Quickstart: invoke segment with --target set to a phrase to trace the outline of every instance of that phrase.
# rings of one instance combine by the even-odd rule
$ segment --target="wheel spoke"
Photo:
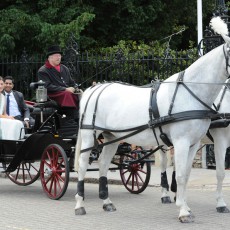
[[[53,187],[54,180],[54,176],[51,176],[51,181],[49,190],[48,190],[51,195],[51,191]]]
[[[54,196],[57,196],[57,178],[55,176],[53,181],[54,183]]]
[[[22,179],[25,184],[25,170],[24,165],[26,164],[22,163]]]
[[[31,166],[38,174],[39,170],[32,164],[30,164],[30,168]]]
[[[130,173],[126,181],[127,186],[128,185],[132,175],[132,173]]]
[[[26,163],[25,165],[25,170],[27,171],[28,175],[30,178],[31,180],[32,178],[32,176],[30,172],[29,167],[28,168]]]
[[[56,181],[60,191],[62,188],[60,183],[60,179],[59,181],[57,177],[56,176]],[[62,182],[64,182],[63,179]]]
[[[138,185],[140,185],[137,174],[135,174],[136,184],[137,190],[141,189],[140,188],[140,186]]]
[[[140,179],[143,184],[144,182],[144,181],[142,177],[137,170],[136,175],[138,180],[138,177]]]
[[[50,168],[51,168],[51,164],[47,162],[48,161],[44,159],[43,162],[44,164]]]
[[[50,162],[53,160],[51,160],[52,158],[50,156],[49,152],[48,151],[47,149],[46,154]]]
[[[147,174],[147,171],[143,171],[145,170],[139,168],[138,171],[144,174]]]
[[[61,180],[64,184],[64,179],[60,176],[62,175],[57,174],[57,179],[58,177],[60,181]]]
[[[19,180],[18,179],[20,168],[19,166],[17,169],[17,171],[16,175],[15,180]]]
[[[134,190],[134,184],[135,180],[134,182],[134,176],[135,176],[132,172],[132,190]]]
[[[63,162],[65,161],[63,160],[62,158],[60,162],[57,162],[57,168],[61,167]]]
[[[52,175],[48,178],[47,179],[45,182],[46,186],[47,185],[48,181],[49,183],[53,176],[54,175]]]
[[[129,172],[128,168],[127,170],[122,172],[122,175],[127,174],[125,173]]]

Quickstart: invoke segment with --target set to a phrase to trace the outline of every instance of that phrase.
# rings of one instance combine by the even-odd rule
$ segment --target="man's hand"
[[[24,121],[27,129],[28,128],[30,127],[29,122],[30,121]]]
[[[66,92],[67,91],[74,93],[75,92],[75,88],[73,87],[70,87],[66,88]]]

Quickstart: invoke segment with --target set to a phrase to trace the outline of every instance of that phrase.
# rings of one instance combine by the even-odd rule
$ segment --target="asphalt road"
[[[11,229],[24,230],[39,230],[43,229],[56,230],[73,230],[77,229],[92,230],[116,230],[151,229],[166,230],[195,229],[206,230],[214,229],[219,230],[224,229],[228,229],[230,225],[230,213],[224,214],[217,213],[215,207],[215,190],[213,186],[209,187],[199,186],[190,186],[187,191],[188,203],[195,216],[195,222],[188,224],[183,224],[178,221],[178,215],[179,211],[174,202],[167,205],[161,204],[160,197],[161,191],[159,186],[148,187],[143,193],[137,195],[131,194],[121,185],[109,185],[110,197],[118,211],[111,213],[107,213],[103,211],[101,201],[98,197],[98,185],[89,183],[85,184],[85,205],[87,214],[84,216],[75,216],[74,210],[75,204],[74,196],[76,191],[76,182],[70,182],[66,194],[59,200],[50,200],[43,191],[39,180],[33,184],[25,187],[21,187],[12,183],[9,179],[0,178],[0,202],[1,206],[0,217],[0,230],[7,230]],[[225,200],[230,205],[230,188],[227,184],[224,188]]]

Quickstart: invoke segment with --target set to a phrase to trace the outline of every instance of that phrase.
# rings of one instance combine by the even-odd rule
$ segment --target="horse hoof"
[[[85,215],[86,213],[85,208],[84,207],[80,207],[82,208],[75,209],[75,215]]]
[[[190,215],[186,216],[183,216],[179,217],[180,222],[183,223],[189,223],[194,222],[194,215]]]
[[[217,207],[216,209],[218,213],[229,213],[230,211],[226,206],[222,207]]]
[[[104,211],[111,212],[112,212],[116,211],[116,207],[111,203],[107,204],[104,204],[103,207]]]
[[[165,197],[163,197],[161,198],[161,202],[164,204],[171,203],[171,200],[169,196]]]

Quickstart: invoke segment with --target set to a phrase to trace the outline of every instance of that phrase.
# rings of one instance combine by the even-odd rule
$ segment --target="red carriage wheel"
[[[50,144],[44,151],[42,155],[40,167],[40,177],[44,192],[46,193],[48,197],[55,200],[59,199],[63,196],[67,189],[69,180],[69,166],[67,157],[65,152],[62,147],[56,144]]]
[[[120,174],[122,182],[127,190],[132,193],[134,194],[138,194],[144,191],[148,185],[150,179],[151,171],[151,162],[147,161],[147,159],[140,162],[141,163],[136,163],[132,164],[131,162],[136,160],[140,157],[140,153],[138,153],[134,151],[128,154],[121,155],[120,158],[121,167],[120,170]],[[128,164],[121,164],[123,163],[127,162],[126,163]]]
[[[6,172],[6,176],[13,182],[18,185],[22,186],[26,186],[31,184],[35,182],[39,177],[40,175],[39,166],[40,166],[38,162],[26,162],[22,161],[15,171],[11,172]],[[4,163],[2,163],[5,170],[7,169],[8,164]]]

